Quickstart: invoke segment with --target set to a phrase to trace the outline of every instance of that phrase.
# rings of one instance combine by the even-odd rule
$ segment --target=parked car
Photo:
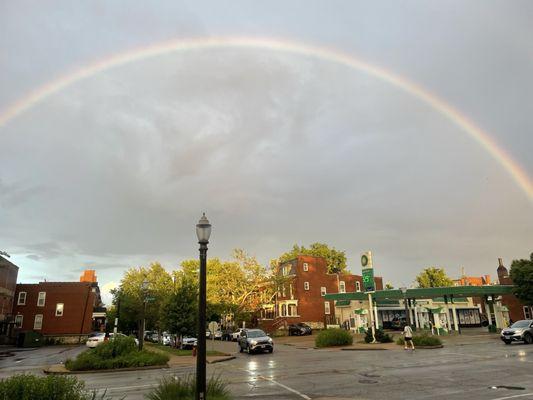
[[[105,333],[103,332],[99,332],[90,335],[86,343],[86,346],[90,348],[94,348],[98,345],[106,341]],[[113,340],[115,334],[112,331],[109,335],[108,340]],[[127,336],[121,333],[116,333],[117,337],[127,337]],[[134,338],[136,346],[140,344],[137,338]]]
[[[163,334],[161,344],[165,345],[166,346],[170,346],[171,342],[171,336],[167,334]]]
[[[292,324],[288,326],[288,334],[289,336],[300,335],[311,335],[312,333],[312,328],[308,325],[304,323],[295,323],[297,324]]]
[[[245,331],[245,329],[243,328],[239,328],[238,330],[232,333],[232,341],[239,341],[240,338],[243,331]]]
[[[510,344],[514,341],[522,341],[527,344],[533,344],[533,320],[521,320],[514,323],[509,327],[502,330],[500,337],[502,341],[506,344]]]
[[[263,331],[259,329],[246,329],[241,331],[239,342],[239,351],[242,352],[246,350],[250,355],[253,352],[259,351],[272,353],[274,348],[273,340]]]
[[[181,349],[192,349],[192,348],[197,346],[197,338],[191,337],[183,337],[181,343]]]
[[[218,330],[214,332],[214,339],[217,340],[222,340],[222,331],[220,330]]]

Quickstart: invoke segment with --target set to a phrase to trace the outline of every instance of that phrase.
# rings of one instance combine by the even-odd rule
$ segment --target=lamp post
[[[141,285],[141,289],[143,298],[143,310],[140,330],[139,341],[139,350],[142,350],[144,342],[145,322],[146,313],[147,295],[148,286],[149,282],[145,278]]]
[[[209,239],[211,232],[211,226],[204,212],[196,227],[196,231],[199,245],[200,259],[199,284],[199,312],[198,325],[197,348],[196,383],[196,400],[206,400],[206,337],[205,333],[206,323],[206,262]]]
[[[401,287],[400,289],[402,293],[404,298],[404,302],[406,317],[406,321],[407,325],[411,326],[410,315],[408,308],[407,297],[406,299],[407,288],[405,287]]]

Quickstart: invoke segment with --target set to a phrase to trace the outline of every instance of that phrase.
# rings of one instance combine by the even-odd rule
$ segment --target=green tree
[[[533,253],[531,253],[529,260],[525,259],[513,260],[511,265],[510,276],[515,286],[514,293],[525,305],[533,305]]]
[[[385,290],[390,290],[394,289],[394,286],[389,282],[388,281],[385,285]]]
[[[304,246],[300,246],[295,244],[291,250],[281,255],[278,259],[271,261],[271,265],[274,267],[282,263],[293,259],[301,255],[309,255],[326,259],[328,271],[330,273],[343,273],[347,268],[345,251],[336,250],[334,247],[329,247],[326,243],[313,243],[307,248]]]
[[[439,287],[452,286],[453,282],[446,274],[443,268],[430,267],[423,270],[416,278],[417,284],[418,282],[418,287],[422,288]]]
[[[197,334],[198,298],[198,286],[192,281],[183,276],[180,281],[176,283],[176,290],[164,300],[162,307],[161,316],[162,328],[172,333],[176,333],[183,336],[193,336]]]

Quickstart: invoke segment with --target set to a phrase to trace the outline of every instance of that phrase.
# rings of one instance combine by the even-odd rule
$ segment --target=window
[[[340,281],[339,284],[339,292],[342,293],[346,293],[345,284],[345,282],[344,281]]]
[[[330,314],[330,305],[329,301],[326,301],[324,304],[325,310],[325,314]]]
[[[287,309],[286,304],[282,304],[281,309],[281,316],[286,316],[287,314]]]
[[[361,292],[361,285],[359,281],[357,281],[355,282],[356,286],[356,292]]]
[[[19,292],[18,301],[17,300],[17,305],[25,305],[26,303],[26,297],[27,293],[25,292]]]
[[[23,315],[16,315],[15,320],[15,327],[18,328],[22,328],[23,320]]]
[[[309,287],[309,282],[304,282],[304,290],[309,290],[310,286]]]
[[[307,273],[308,269],[308,263],[303,263],[303,271],[306,271]]]
[[[36,316],[35,314],[34,325],[34,330],[40,330],[42,329],[43,315],[41,314],[37,314]]]
[[[285,285],[282,285],[282,297],[286,297],[286,289]]]
[[[321,287],[321,296],[325,296],[326,292],[326,287]]]
[[[42,307],[46,306],[45,305],[46,292],[39,292],[38,297],[37,306]]]
[[[291,267],[292,265],[290,264],[285,266],[284,266],[282,270],[283,277],[284,276],[285,276],[289,275],[291,271]]]
[[[531,319],[531,312],[529,307],[527,306],[523,306],[524,318],[525,319]]]
[[[288,316],[297,316],[297,309],[295,304],[289,304],[288,309]]]
[[[55,315],[58,316],[63,316],[64,303],[58,303],[56,304],[56,308]]]

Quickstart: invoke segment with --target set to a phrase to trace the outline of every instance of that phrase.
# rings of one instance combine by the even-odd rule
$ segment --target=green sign
[[[364,289],[365,292],[374,292],[375,290],[374,279],[374,275],[373,268],[363,268],[362,271],[362,277]]]

